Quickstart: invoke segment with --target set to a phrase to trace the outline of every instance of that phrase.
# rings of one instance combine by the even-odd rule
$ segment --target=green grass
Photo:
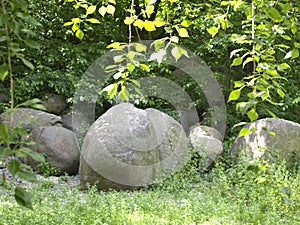
[[[299,170],[290,169],[283,163],[266,167],[261,162],[253,165],[241,164],[233,166],[225,170],[224,165],[220,165],[209,174],[200,177],[194,168],[190,165],[181,172],[176,174],[171,178],[162,183],[147,189],[133,192],[127,191],[118,192],[114,191],[108,192],[100,192],[92,188],[88,191],[81,191],[77,188],[71,189],[64,185],[57,189],[48,181],[44,181],[29,191],[34,194],[33,199],[34,210],[28,210],[16,204],[11,191],[0,185],[0,224],[43,224],[47,225],[54,224],[138,224],[256,224],[300,224],[300,177]]]

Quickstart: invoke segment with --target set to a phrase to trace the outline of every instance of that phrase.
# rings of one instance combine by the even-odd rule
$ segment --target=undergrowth
[[[0,187],[0,224],[114,224],[300,224],[300,216],[300,169],[299,165],[290,165],[285,162],[279,162],[275,164],[271,164],[261,161],[250,163],[242,161],[229,167],[223,162],[217,163],[214,169],[207,173],[199,174],[196,161],[192,161],[180,172],[174,174],[162,182],[138,191],[122,191],[98,192],[94,186],[85,192],[77,188],[70,189],[67,185],[56,188],[52,185],[43,185],[43,181],[29,192],[34,193],[33,200],[34,210],[27,210],[17,205],[7,188]]]

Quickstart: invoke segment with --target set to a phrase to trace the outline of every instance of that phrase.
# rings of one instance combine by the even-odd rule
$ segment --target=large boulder
[[[164,178],[165,175],[180,169],[189,158],[187,149],[188,145],[188,140],[182,127],[178,122],[169,116],[155,109],[148,109],[144,110],[136,108],[131,104],[127,103],[122,103],[111,108],[99,118],[96,121],[90,128],[85,137],[82,148],[79,173],[82,188],[86,188],[87,183],[92,185],[96,184],[98,189],[103,190],[113,189],[118,190],[127,189],[134,190],[153,183],[158,179]]]
[[[12,122],[11,127],[20,126],[30,130],[35,127],[44,126],[61,126],[62,122],[61,117],[42,111],[29,108],[17,108],[12,115]],[[0,122],[3,122],[10,126],[10,121],[9,123],[10,118],[9,113],[5,112],[0,115]]]
[[[199,167],[200,170],[205,170],[212,165],[213,162],[223,153],[222,136],[219,131],[211,127],[198,125],[200,126],[194,126],[191,130],[189,135],[189,139],[192,146],[195,151],[200,155],[201,159]]]
[[[258,120],[244,127],[250,129],[251,133],[244,136],[238,137],[234,142],[232,147],[230,151],[230,155],[235,159],[242,151],[250,161],[257,157],[263,157],[267,159],[274,158],[274,156],[291,161],[289,160],[300,162],[300,124],[290,121],[282,119],[267,118]]]
[[[43,105],[44,105],[49,113],[52,113],[58,115],[62,114],[62,112],[66,109],[67,105],[59,95],[53,94],[54,95],[44,97],[43,101]]]
[[[47,162],[53,167],[59,170],[61,174],[67,173],[71,175],[78,173],[80,153],[80,151],[73,132],[62,127],[58,127],[54,126],[52,127],[48,126],[48,127],[42,126],[44,127],[37,127],[33,129],[28,138],[38,144],[31,146],[31,149],[37,152],[44,154]],[[37,164],[33,161],[29,159],[28,163],[32,165],[34,169],[37,169]]]

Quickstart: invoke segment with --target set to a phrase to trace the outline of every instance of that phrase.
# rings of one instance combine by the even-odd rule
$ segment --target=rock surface
[[[230,151],[230,155],[235,159],[241,152],[245,153],[248,159],[252,160],[257,157],[265,157],[269,159],[278,153],[279,158],[294,161],[300,162],[300,124],[294,123],[294,122],[282,119],[267,118],[265,119],[258,120],[245,127],[248,128],[252,131],[251,133],[236,139]]]
[[[190,132],[189,139],[191,144],[193,148],[202,158],[199,168],[200,170],[204,170],[208,168],[216,159],[218,157],[223,153],[222,136],[219,132],[219,131],[211,127],[203,126],[199,125],[192,128]]]
[[[35,127],[44,126],[61,126],[62,121],[60,117],[55,115],[38,110],[27,108],[18,108],[14,111],[13,116],[13,120],[12,125],[13,127],[18,126],[22,126],[30,130]],[[0,122],[4,122],[5,124],[6,122],[9,127],[9,117],[8,113],[5,112],[0,115]]]
[[[69,112],[69,113],[62,115],[62,121],[63,127],[64,127],[74,132],[75,135],[77,139],[81,146],[84,137],[92,123],[91,119],[90,119],[85,115],[79,112]]]
[[[169,116],[155,109],[151,109],[141,110],[128,103],[123,103],[113,107],[101,116],[97,120],[90,128],[85,138],[82,148],[79,173],[82,188],[86,188],[86,183],[96,184],[99,190],[117,189],[115,190],[128,189],[134,190],[152,183],[157,179],[160,179],[166,173],[180,169],[189,157],[187,149],[188,144],[188,140],[181,125],[175,120]]]
[[[43,100],[43,104],[46,108],[49,113],[53,113],[54,114],[59,115],[66,109],[67,105],[62,99],[59,95],[53,94],[52,96],[44,98]]]
[[[208,136],[212,137],[221,141],[223,140],[222,136],[220,132],[214,128],[202,125],[197,125],[192,127],[191,127],[190,131],[190,135],[193,136],[197,135],[198,136]]]
[[[71,175],[78,173],[80,153],[75,137],[72,131],[66,129],[62,127],[52,127],[38,127],[33,129],[29,136],[30,140],[34,141],[38,144],[31,146],[31,149],[40,153],[44,153],[46,160],[51,166],[56,168],[60,170],[61,174],[67,173]],[[33,168],[37,169],[36,163],[31,160],[28,160],[28,163],[33,166]]]

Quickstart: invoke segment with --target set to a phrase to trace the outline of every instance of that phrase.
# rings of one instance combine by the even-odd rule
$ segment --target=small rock
[[[45,97],[43,100],[43,104],[46,108],[49,113],[53,113],[54,114],[59,115],[66,109],[67,105],[62,99],[59,95],[53,94],[53,95],[49,97]]]

